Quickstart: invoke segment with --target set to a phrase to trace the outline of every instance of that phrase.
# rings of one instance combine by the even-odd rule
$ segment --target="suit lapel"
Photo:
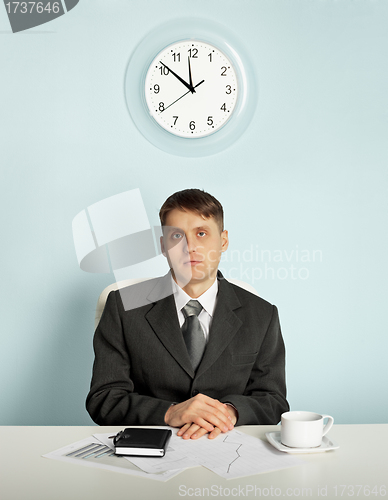
[[[170,273],[157,281],[155,288],[148,294],[148,300],[155,302],[153,307],[146,313],[145,317],[159,339],[167,350],[174,358],[181,367],[193,378],[195,375],[180,328],[174,299],[172,292]]]
[[[241,305],[230,283],[219,274],[219,288],[216,307],[209,335],[209,340],[205,350],[203,358],[195,375],[179,325],[174,298],[172,293],[170,273],[156,282],[156,284],[147,297],[149,301],[154,303],[153,307],[144,316],[157,336],[164,346],[182,368],[193,378],[202,374],[216,361],[236,334],[242,323],[233,311],[241,306]]]
[[[225,280],[219,272],[219,289],[217,299],[217,303],[209,335],[209,340],[205,350],[203,358],[198,368],[197,373],[198,376],[205,372],[219,357],[236,334],[241,326],[242,322],[233,311],[241,306],[241,305],[230,283]]]

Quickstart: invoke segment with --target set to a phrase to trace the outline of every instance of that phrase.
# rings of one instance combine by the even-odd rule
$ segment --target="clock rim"
[[[222,24],[205,19],[188,17],[176,19],[162,24],[150,31],[137,46],[131,56],[125,72],[124,87],[124,93],[128,110],[137,128],[148,141],[161,150],[178,156],[195,157],[208,156],[221,152],[230,146],[243,134],[250,122],[255,112],[257,101],[257,77],[247,49],[236,35]],[[145,95],[145,79],[149,68],[156,55],[172,44],[191,39],[204,42],[213,45],[226,55],[233,65],[237,77],[239,90],[235,107],[232,115],[223,126],[213,133],[203,137],[186,138],[178,136],[166,130],[158,124],[149,111]]]

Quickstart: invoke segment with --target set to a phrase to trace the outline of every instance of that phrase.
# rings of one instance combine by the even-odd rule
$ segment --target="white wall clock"
[[[232,115],[236,105],[238,94],[238,86],[237,77],[233,64],[221,50],[209,43],[196,40],[184,40],[166,47],[153,60],[147,72],[145,83],[145,93],[148,110],[157,123],[167,131],[180,137],[191,138],[204,137],[214,133],[224,125]]]
[[[159,148],[172,154],[183,156],[203,156],[217,153],[225,149],[241,136],[248,125],[255,111],[257,96],[255,73],[244,48],[234,34],[218,23],[197,19],[178,19],[154,30],[137,47],[128,64],[125,80],[126,99],[129,111],[137,127],[149,141]]]

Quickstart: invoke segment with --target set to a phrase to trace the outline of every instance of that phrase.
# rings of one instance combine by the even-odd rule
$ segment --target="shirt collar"
[[[205,291],[202,295],[195,299],[191,297],[181,288],[177,284],[171,276],[173,290],[174,294],[174,298],[177,310],[179,311],[191,300],[198,300],[198,301],[206,312],[212,317],[213,317],[215,307],[216,303],[216,298],[218,291],[218,280],[216,279],[209,289]]]

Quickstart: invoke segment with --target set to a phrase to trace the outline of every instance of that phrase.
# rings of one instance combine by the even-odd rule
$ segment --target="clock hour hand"
[[[165,67],[182,83],[188,88],[190,92],[194,93],[195,91],[193,86],[185,81],[178,75],[172,70],[162,62],[160,60],[160,64],[161,64]]]

